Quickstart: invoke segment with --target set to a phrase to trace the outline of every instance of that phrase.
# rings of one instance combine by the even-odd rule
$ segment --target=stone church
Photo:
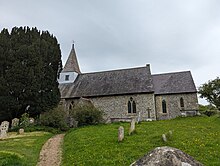
[[[86,73],[81,73],[73,44],[70,54],[58,80],[61,97],[61,102],[67,110],[73,108],[78,102],[83,101],[92,103],[97,108],[104,112],[104,118],[107,122],[118,121],[129,121],[133,118],[138,118],[144,121],[151,120],[171,119],[183,115],[193,115],[197,114],[198,105],[197,92],[192,76],[190,71],[175,72],[162,74],[152,74],[149,63],[148,65],[141,67],[107,71]]]

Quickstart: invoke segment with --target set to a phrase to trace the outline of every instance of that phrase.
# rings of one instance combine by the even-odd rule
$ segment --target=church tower
[[[75,50],[74,45],[75,44],[72,44],[72,48],[70,52],[69,56],[63,69],[58,80],[59,84],[68,83],[73,83],[78,75],[78,74],[82,74],[81,73],[78,63]]]

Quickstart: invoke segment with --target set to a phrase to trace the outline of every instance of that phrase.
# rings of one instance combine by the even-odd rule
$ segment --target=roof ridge
[[[152,74],[152,76],[163,75],[175,74],[179,73],[183,73],[190,72],[190,70],[186,70],[188,71],[184,71],[172,72],[162,73],[156,74]]]
[[[144,67],[137,67],[129,68],[121,69],[117,69],[113,70],[115,69],[111,70],[101,71],[93,72],[81,73],[81,75],[86,74],[90,74],[103,73],[113,72],[118,71],[131,70],[137,69],[146,68],[146,66],[142,66]]]

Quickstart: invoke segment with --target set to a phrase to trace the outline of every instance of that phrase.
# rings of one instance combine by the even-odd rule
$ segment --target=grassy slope
[[[30,133],[25,133],[22,137],[18,137],[2,140],[0,140],[0,165],[22,165],[35,166],[37,163],[39,155],[41,149],[43,144],[47,141],[47,139],[51,137],[52,135],[51,133],[43,132],[32,132]]]
[[[206,165],[220,165],[220,118],[212,117],[211,118],[205,117],[194,117],[192,118],[180,118],[172,120],[148,122],[144,122],[136,126],[137,133],[131,136],[128,136],[129,123],[120,123],[105,125],[91,126],[72,130],[65,136],[63,160],[63,165],[67,166],[72,165],[123,165],[129,165],[149,151],[159,146],[168,146],[175,147],[189,154],[199,161]],[[125,140],[121,143],[117,143],[117,130],[120,125],[125,126]],[[161,135],[168,132],[169,130],[173,131],[172,139],[165,144],[161,139]]]

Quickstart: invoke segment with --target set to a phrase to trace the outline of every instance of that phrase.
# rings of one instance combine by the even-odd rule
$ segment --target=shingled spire
[[[72,48],[68,58],[62,72],[72,72],[81,73],[78,63],[75,51],[74,44],[72,44]]]

